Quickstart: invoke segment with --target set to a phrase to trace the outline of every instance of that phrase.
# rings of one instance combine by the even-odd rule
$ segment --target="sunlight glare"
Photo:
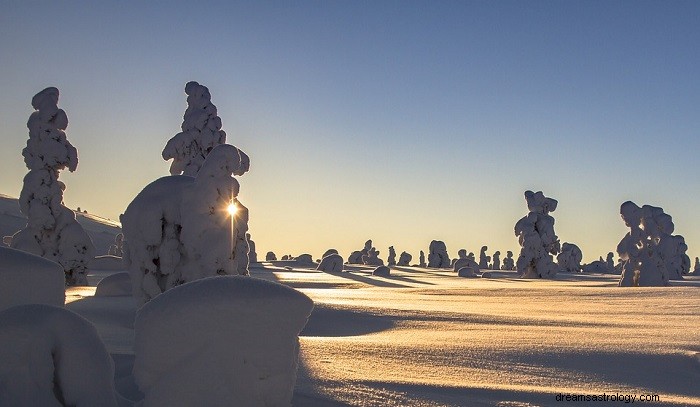
[[[227,208],[227,212],[231,215],[235,215],[238,210],[238,208],[236,204],[234,203],[230,203]]]

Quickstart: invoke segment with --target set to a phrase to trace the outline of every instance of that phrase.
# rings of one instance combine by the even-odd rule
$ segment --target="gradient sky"
[[[696,204],[700,191],[700,1],[396,1],[174,2],[4,1],[0,5],[0,193],[18,197],[26,170],[20,153],[27,140],[31,96],[49,85],[61,89],[59,105],[69,115],[68,140],[80,150],[77,172],[60,174],[66,185],[65,204],[116,219],[142,187],[169,172],[160,155],[165,143],[178,132],[186,106],[185,83],[193,79],[209,88],[230,142],[251,157],[251,171],[240,178],[240,199],[250,210],[250,229],[261,257],[270,249],[279,255],[309,253],[316,257],[332,246],[346,256],[371,237],[385,260],[389,244],[416,257],[434,239],[444,240],[454,258],[458,249],[518,250],[512,226],[527,212],[522,192],[538,189],[559,201],[555,229],[562,242],[578,243],[587,262],[612,251],[627,230],[619,216],[619,205],[626,200],[663,207],[674,219],[677,234],[685,235],[691,257],[700,256],[700,215]]]

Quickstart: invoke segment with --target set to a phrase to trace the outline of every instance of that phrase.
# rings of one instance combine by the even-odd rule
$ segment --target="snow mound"
[[[158,296],[139,309],[135,322],[135,346],[134,379],[145,396],[143,406],[201,405],[206,406],[290,406],[296,378],[299,348],[298,335],[306,323],[313,307],[313,301],[305,295],[287,286],[255,278],[240,276],[222,276],[203,279],[176,287]]]
[[[458,269],[458,276],[461,277],[475,277],[477,276],[476,272],[480,269],[477,268],[476,270],[472,267],[466,266]]]
[[[20,305],[0,312],[0,407],[26,406],[59,407],[66,405],[80,407],[117,407],[117,398],[113,382],[114,369],[112,360],[93,325],[82,317],[66,309],[42,304]]]
[[[333,273],[339,272],[343,272],[343,259],[341,255],[337,254],[330,254],[322,258],[322,259],[317,268],[317,270]]]
[[[0,311],[17,305],[30,304],[47,304],[63,307],[65,300],[65,280],[63,268],[55,262],[22,251],[0,246]]]
[[[128,272],[120,272],[118,273],[112,274],[102,279],[97,285],[94,296],[132,296],[133,288],[130,275]]]
[[[378,266],[373,270],[372,274],[376,276],[389,277],[391,272],[389,267],[385,266]]]

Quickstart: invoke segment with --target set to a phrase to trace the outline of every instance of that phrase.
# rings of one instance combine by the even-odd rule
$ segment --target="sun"
[[[227,206],[227,212],[232,216],[236,214],[238,210],[238,206],[234,203],[232,203]]]

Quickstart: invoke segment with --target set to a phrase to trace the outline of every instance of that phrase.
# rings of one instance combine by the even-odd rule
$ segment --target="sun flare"
[[[227,206],[227,211],[231,216],[235,215],[238,210],[238,206],[234,203],[232,203]]]

